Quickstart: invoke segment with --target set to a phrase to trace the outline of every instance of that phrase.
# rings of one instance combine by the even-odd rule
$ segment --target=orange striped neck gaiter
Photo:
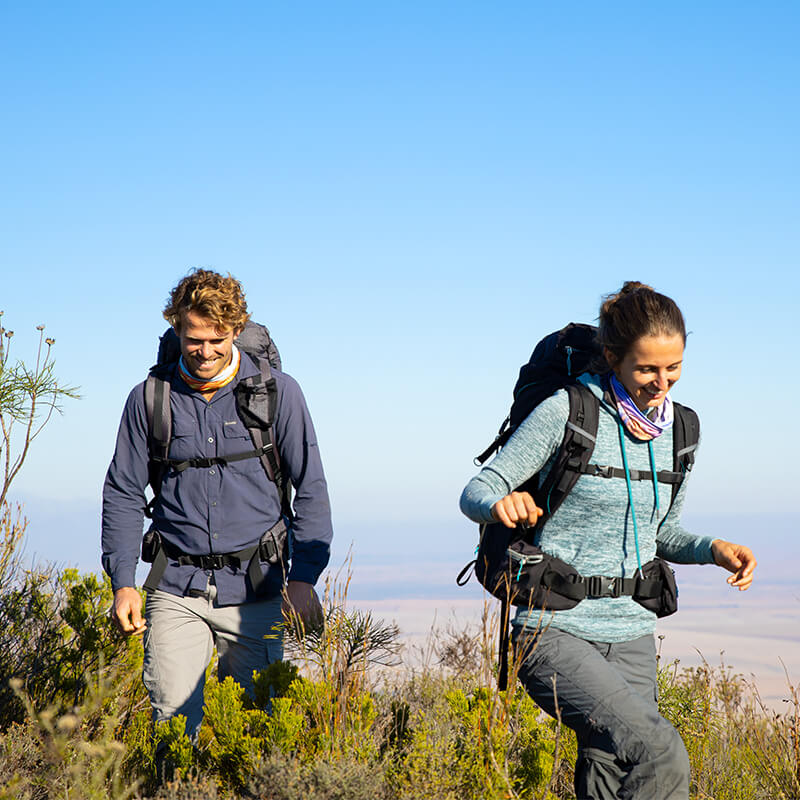
[[[192,375],[186,367],[182,355],[179,361],[179,368],[180,376],[185,383],[192,389],[196,391],[203,392],[215,391],[229,384],[234,378],[237,373],[240,362],[240,354],[235,345],[232,345],[232,356],[231,361],[228,366],[215,376],[208,380],[200,379]]]

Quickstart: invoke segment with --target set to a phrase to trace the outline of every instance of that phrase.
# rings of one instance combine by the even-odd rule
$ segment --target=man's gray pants
[[[218,675],[220,682],[230,675],[253,696],[253,670],[263,670],[269,663],[282,659],[282,643],[279,626],[282,620],[280,596],[241,605],[220,606],[216,605],[216,586],[210,584],[206,592],[196,596],[181,597],[157,590],[148,594],[145,606],[146,630],[144,636],[143,681],[148,692],[155,721],[164,721],[179,714],[186,716],[186,732],[191,738],[197,734],[203,717],[203,698],[206,669],[211,660],[215,645],[219,656]]]
[[[552,716],[556,716],[556,696],[562,722],[577,733],[578,755],[575,773],[575,789],[577,800],[607,800],[613,798],[635,798],[639,800],[689,800],[689,764],[687,752],[677,731],[658,712],[654,637],[650,635],[626,642],[612,644],[586,641],[551,627],[534,634],[524,632],[516,634],[516,646],[524,658],[518,677],[537,704]]]

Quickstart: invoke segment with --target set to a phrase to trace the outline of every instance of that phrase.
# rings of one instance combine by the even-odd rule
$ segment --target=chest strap
[[[154,462],[165,467],[171,467],[174,471],[179,473],[191,467],[198,468],[207,468],[216,464],[223,465],[251,458],[260,458],[264,456],[273,449],[271,443],[267,443],[257,449],[231,455],[210,457],[201,457],[182,460],[156,457],[152,459]]]
[[[570,459],[565,468],[583,474],[606,478],[626,478],[626,474],[623,468],[591,463],[584,465]],[[680,484],[685,476],[681,473],[668,470],[656,471],[656,480],[661,483],[670,484]],[[631,480],[644,481],[653,481],[653,471],[647,470],[629,469],[629,476]]]

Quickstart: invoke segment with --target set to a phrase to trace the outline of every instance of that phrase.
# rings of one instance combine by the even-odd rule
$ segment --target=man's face
[[[179,335],[181,352],[185,365],[191,374],[200,380],[210,380],[219,374],[231,361],[233,341],[240,331],[231,329],[226,332],[218,329],[213,321],[192,311],[182,311]]]

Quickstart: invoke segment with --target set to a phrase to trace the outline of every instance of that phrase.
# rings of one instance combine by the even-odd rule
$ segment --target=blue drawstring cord
[[[652,440],[648,440],[648,449],[651,468],[654,496],[654,511],[652,516],[651,514],[651,519],[658,514],[660,507],[658,485]]]
[[[625,474],[629,506],[633,524],[636,555],[639,575],[643,578],[642,568],[639,550],[638,535],[638,528],[635,510],[632,495],[632,489],[624,441],[624,431],[622,423],[618,418],[618,428],[623,465]]]

